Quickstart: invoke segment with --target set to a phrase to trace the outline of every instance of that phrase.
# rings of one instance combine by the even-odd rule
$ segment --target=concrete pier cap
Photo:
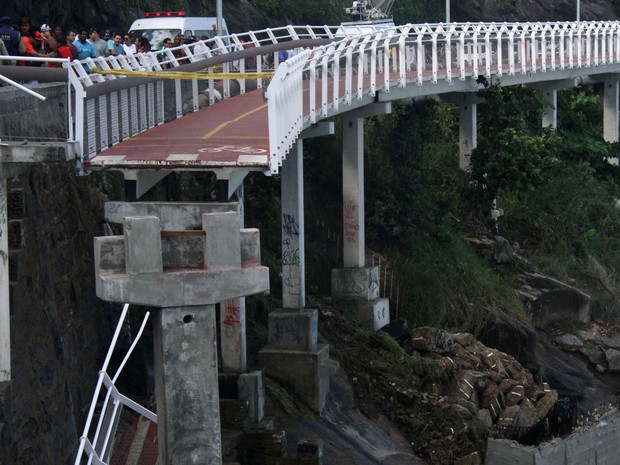
[[[158,218],[152,216],[124,218],[124,236],[96,237],[94,241],[97,296],[104,300],[159,307],[169,307],[214,304],[230,299],[269,291],[268,268],[260,265],[260,250],[259,231],[255,229],[239,229],[236,212],[203,213],[203,231],[170,231],[162,232]]]

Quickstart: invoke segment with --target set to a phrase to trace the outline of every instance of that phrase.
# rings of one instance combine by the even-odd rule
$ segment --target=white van
[[[157,50],[162,48],[162,41],[166,38],[173,39],[175,35],[181,34],[187,39],[193,36],[200,38],[205,37],[212,38],[215,34],[217,21],[217,17],[187,17],[180,13],[175,13],[166,12],[162,13],[149,13],[143,18],[135,20],[130,28],[129,33],[133,38],[140,37],[144,37],[148,39],[151,45],[151,50]],[[229,35],[225,20],[222,17],[222,30],[219,35],[224,36]]]

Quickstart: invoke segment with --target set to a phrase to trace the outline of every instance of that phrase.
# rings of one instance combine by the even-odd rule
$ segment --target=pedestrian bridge
[[[537,23],[496,23],[410,24],[363,34],[369,29],[335,26],[290,26],[218,37],[205,42],[208,48],[185,45],[159,53],[91,59],[64,65],[66,70],[54,70],[68,80],[75,96],[69,107],[70,131],[67,139],[76,141],[78,156],[89,169],[106,168],[141,169],[169,169],[260,170],[274,175],[302,132],[325,119],[376,104],[440,94],[473,95],[486,85],[499,82],[503,85],[525,84],[544,88],[550,97],[549,123],[553,124],[556,91],[591,79],[608,82],[608,101],[613,104],[620,61],[620,22]],[[295,57],[280,63],[277,51],[294,49]],[[618,138],[611,122],[607,139]]]
[[[200,252],[192,257],[217,257],[220,268],[230,274],[231,262],[245,275],[260,274],[246,294],[265,289],[264,272],[256,268],[258,232],[242,229],[243,219],[237,206],[227,203],[233,194],[241,201],[243,179],[251,170],[281,177],[283,309],[270,313],[269,346],[259,354],[268,375],[295,384],[297,395],[320,412],[335,365],[329,358],[329,348],[317,343],[317,311],[305,308],[304,213],[303,196],[303,139],[334,134],[333,117],[343,117],[342,167],[343,263],[340,269],[332,270],[332,297],[347,302],[347,310],[372,331],[389,322],[389,301],[379,295],[378,270],[365,262],[363,122],[366,117],[390,112],[392,101],[439,95],[460,106],[459,135],[460,166],[466,169],[476,142],[476,94],[490,84],[527,85],[541,89],[550,101],[541,125],[556,127],[556,91],[589,82],[604,83],[604,139],[618,141],[620,61],[620,21],[544,23],[411,24],[373,31],[337,26],[290,26],[219,37],[206,41],[207,48],[193,44],[161,52],[84,60],[80,62],[57,61],[59,69],[0,66],[0,78],[39,98],[36,89],[14,81],[27,79],[67,81],[67,139],[55,142],[55,154],[64,147],[64,159],[76,158],[79,172],[106,169],[122,170],[127,180],[135,181],[136,198],[174,170],[213,170],[222,186],[216,214],[211,205],[147,205],[140,203],[106,205],[107,220],[129,225],[127,237],[100,241],[96,253],[115,252],[115,271],[125,281],[107,288],[108,295],[134,296],[136,275],[149,282],[142,300],[161,292],[155,274],[166,275],[169,243],[185,241]],[[221,285],[227,292],[221,315],[221,368],[236,373],[245,373],[245,315],[244,292]],[[3,137],[0,147],[0,218],[6,219],[6,180],[21,163],[45,161],[50,146],[19,138]],[[0,271],[0,295],[6,296],[0,307],[0,381],[10,379],[10,354],[8,326],[8,265],[5,260]],[[219,463],[219,406],[203,401],[199,391],[195,407],[211,430],[204,449],[209,463]],[[188,293],[186,288],[174,305],[185,323],[193,321],[184,306],[203,306],[206,314],[215,314],[215,302],[199,294],[190,304],[182,300]],[[86,440],[87,427],[79,451],[109,453],[109,428],[104,440]],[[168,424],[159,436],[171,450],[184,425]],[[225,244],[235,237],[237,257],[232,261],[212,239],[216,236]],[[262,389],[262,374],[252,372],[243,381],[258,392]],[[217,376],[210,372],[196,385],[207,386],[217,394]],[[251,266],[243,266],[243,244],[254,246]],[[174,412],[175,401],[158,392],[157,403]],[[214,320],[204,320],[205,334],[215,342]],[[124,402],[102,375],[96,394],[105,383],[116,402]],[[192,266],[215,274],[224,273],[201,262]],[[278,51],[293,49],[293,57],[280,62]],[[159,257],[146,257],[144,250],[164,250]],[[252,419],[260,421],[262,414],[256,402]],[[170,212],[175,207],[186,213],[182,220]],[[0,255],[8,256],[8,245],[0,242]],[[211,352],[203,356],[217,365],[217,357]],[[6,221],[0,225],[0,237],[6,237]],[[193,375],[178,368],[180,380]],[[156,302],[171,302],[166,294]],[[162,354],[161,364],[173,364]],[[215,231],[211,236],[205,232],[208,225]],[[180,229],[192,230],[192,234],[179,234]],[[145,236],[155,246],[142,244]],[[173,317],[170,308],[161,313]],[[173,339],[176,330],[167,328]],[[125,266],[135,268],[122,274]],[[209,221],[200,217],[211,213]]]

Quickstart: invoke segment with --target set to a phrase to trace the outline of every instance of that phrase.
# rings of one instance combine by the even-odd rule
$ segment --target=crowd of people
[[[60,62],[29,60],[22,58],[60,58],[74,60],[83,60],[91,58],[151,52],[151,45],[146,37],[132,37],[129,33],[121,34],[106,30],[103,36],[97,28],[79,27],[65,27],[60,24],[42,24],[36,27],[28,16],[21,17],[19,22],[12,22],[8,16],[1,16],[0,21],[0,55],[15,57],[15,60],[0,60],[0,64],[15,64],[23,66],[61,67]],[[181,44],[190,45],[193,55],[202,58],[208,56],[208,47],[203,41],[206,37],[185,37],[181,34],[177,34],[173,37],[164,39],[156,56],[160,66],[165,69],[170,66],[170,52],[178,64],[190,62]],[[256,69],[256,56],[251,56],[245,59],[245,70]],[[294,54],[294,50],[281,50],[278,55],[279,61],[285,61]],[[140,60],[145,62],[148,68],[154,67],[151,58],[145,57]],[[253,44],[241,40],[241,49],[252,48]],[[269,55],[263,58],[265,65],[269,66],[271,59]],[[85,70],[90,72],[86,65]],[[170,48],[174,50],[166,52]]]
[[[129,55],[139,52],[145,52],[150,51],[150,45],[146,39],[142,38],[133,39],[129,34],[122,34],[114,33],[108,30],[102,35],[97,28],[79,27],[65,27],[60,24],[42,24],[36,27],[28,16],[21,17],[19,22],[12,22],[8,16],[1,16],[0,21],[0,55],[17,57],[15,60],[3,60],[7,64],[15,64],[25,66],[36,66],[59,67],[60,65],[56,63],[19,59],[19,57],[52,58],[63,58],[73,60],[110,56]]]

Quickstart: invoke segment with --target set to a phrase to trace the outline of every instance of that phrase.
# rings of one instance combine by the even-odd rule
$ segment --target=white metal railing
[[[270,171],[275,173],[301,130],[317,121],[371,101],[380,90],[388,100],[390,90],[483,77],[522,76],[531,83],[541,79],[537,73],[577,70],[572,74],[585,75],[598,66],[598,72],[618,72],[608,66],[620,63],[620,23],[616,21],[544,23],[497,23],[410,24],[368,32],[364,29],[336,26],[289,26],[218,37],[198,43],[142,54],[64,62],[75,100],[69,105],[70,137],[79,143],[79,153],[86,157],[172,118],[177,118],[198,109],[201,95],[211,103],[232,96],[232,79],[200,81],[128,80],[122,76],[88,73],[87,68],[141,72],[172,70],[186,63],[195,64],[206,58],[213,58],[205,66],[209,73],[236,71],[236,92],[245,93],[249,71],[275,71],[266,93],[269,101]],[[304,39],[330,41],[309,51],[297,49],[294,60],[287,60],[285,69],[279,70],[278,50],[289,41],[297,48]],[[255,58],[248,61],[237,54],[226,60],[227,54],[254,47]],[[253,80],[260,89],[266,82],[262,76]],[[111,84],[103,92],[96,85],[105,82]]]
[[[355,37],[351,37],[302,53],[295,62],[287,63],[286,70],[278,70],[267,90],[269,108],[270,172],[276,173],[286,154],[302,130],[322,119],[349,110],[360,101],[372,102],[379,89],[388,96],[391,88],[402,89],[413,85],[412,96],[417,86],[460,80],[523,75],[530,82],[551,79],[536,74],[573,70],[578,70],[572,75],[584,75],[596,72],[620,72],[620,67],[608,67],[620,63],[620,22],[614,21],[597,22],[545,23],[496,23],[410,24]]]
[[[68,76],[76,93],[75,111],[75,136],[84,157],[89,157],[106,148],[174,117],[178,118],[190,111],[198,111],[200,94],[204,94],[211,105],[220,99],[232,96],[230,79],[222,79],[219,84],[213,79],[209,80],[200,88],[197,79],[185,84],[176,79],[172,85],[159,79],[148,83],[139,83],[121,90],[111,90],[89,98],[90,91],[96,84],[120,79],[124,77],[88,72],[93,69],[138,72],[167,71],[189,63],[196,63],[207,58],[221,57],[236,51],[253,48],[257,51],[266,46],[307,39],[323,39],[334,40],[354,34],[351,30],[339,30],[339,26],[288,26],[213,38],[188,45],[129,56],[122,55],[74,61],[70,65],[74,72]],[[237,57],[229,61],[221,60],[221,65],[205,68],[210,73],[237,72],[238,92],[243,94],[246,89],[246,78],[252,77],[248,72],[260,73],[274,70],[279,66],[278,51],[274,50],[264,53],[258,53],[251,61]],[[265,78],[259,77],[255,79],[257,88],[263,88]],[[175,95],[171,100],[165,97],[170,94]]]
[[[143,320],[140,328],[132,344],[113,377],[107,373],[112,355],[124,324],[130,304],[125,304],[120,317],[107,354],[98,378],[95,390],[79,445],[75,465],[81,465],[85,460],[88,465],[95,464],[100,464],[104,465],[108,463],[112,452],[115,436],[123,406],[127,407],[151,421],[157,423],[157,415],[121,394],[115,386],[117,380],[141,336],[149,317],[148,311]],[[101,401],[100,397],[104,397],[96,427],[91,432],[97,404]],[[105,397],[101,394],[105,388]],[[92,433],[92,440],[88,437]]]

